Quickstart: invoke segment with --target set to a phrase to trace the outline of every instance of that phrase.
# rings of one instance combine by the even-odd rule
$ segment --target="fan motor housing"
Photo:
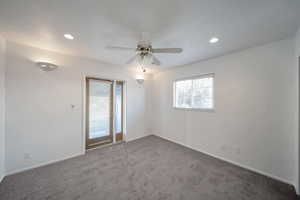
[[[145,54],[153,52],[152,51],[152,46],[150,45],[145,46],[143,45],[138,45],[137,47],[137,51],[141,53],[141,54]]]

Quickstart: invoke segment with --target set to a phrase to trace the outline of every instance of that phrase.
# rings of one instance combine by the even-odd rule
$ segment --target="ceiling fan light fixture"
[[[142,33],[142,35],[141,40],[137,42],[137,44],[136,48],[132,48],[117,46],[107,46],[107,49],[114,50],[127,50],[131,51],[135,50],[135,56],[130,59],[126,62],[126,64],[130,64],[133,62],[139,64],[142,69],[153,65],[160,65],[160,61],[155,57],[155,54],[177,54],[182,53],[183,49],[181,48],[153,48],[150,40],[148,39],[149,37],[146,33]]]
[[[140,66],[144,68],[145,67],[151,65],[153,60],[153,56],[149,53],[148,53],[144,55],[140,55],[138,58],[138,63]]]
[[[215,37],[213,37],[208,41],[212,44],[219,42],[219,38]]]

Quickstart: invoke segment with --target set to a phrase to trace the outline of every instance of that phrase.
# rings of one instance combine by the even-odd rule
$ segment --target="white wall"
[[[155,132],[160,136],[168,139],[227,160],[293,184],[297,187],[297,160],[298,152],[297,107],[297,69],[294,64],[294,40],[288,39],[217,58],[182,67],[175,68],[158,74],[154,77],[155,89],[154,94]],[[172,108],[172,80],[207,73],[215,73],[215,112],[209,112],[177,110]]]
[[[299,95],[300,91],[299,93],[300,88],[299,81],[300,73],[299,75],[300,61],[300,28],[299,28],[295,38],[296,38],[296,66],[298,69],[298,132],[298,165],[298,193],[300,193],[300,134],[299,119],[300,114],[299,109],[300,102]]]
[[[299,28],[297,33],[296,34],[296,53],[299,57],[300,55],[300,28]]]
[[[9,42],[7,43],[6,104],[7,109],[6,120],[6,130],[7,134],[6,141],[6,172],[10,174],[21,170],[83,153],[84,146],[83,131],[83,76],[87,75],[101,78],[118,79],[127,81],[127,139],[130,140],[140,137],[145,136],[145,86],[138,85],[135,80],[135,74],[130,72],[123,68],[87,59],[62,55],[55,53]],[[38,60],[47,60],[60,66],[56,71],[48,72],[44,72],[37,67],[34,62]],[[75,105],[74,109],[71,108],[71,104]]]
[[[5,85],[4,87],[5,81],[5,49],[6,43],[4,39],[0,36],[0,183],[3,178],[5,174]]]
[[[63,55],[9,42],[7,43],[6,102],[6,167],[6,172],[10,174],[18,171],[83,153],[83,76],[88,75],[102,78],[122,79],[127,81],[127,125],[128,141],[152,133],[199,150],[256,170],[285,181],[296,185],[298,152],[297,147],[298,136],[297,131],[297,96],[295,92],[297,88],[297,70],[293,63],[295,41],[290,39],[277,42],[187,66],[175,68],[155,75],[152,80],[147,80],[143,86],[138,85],[134,79],[134,74],[123,68],[93,60]],[[208,112],[173,110],[172,105],[172,80],[185,77],[215,72],[216,108],[214,113]],[[58,70],[51,72],[43,72],[33,63],[38,60],[47,60],[61,66]],[[71,104],[75,104],[75,109],[71,109]]]

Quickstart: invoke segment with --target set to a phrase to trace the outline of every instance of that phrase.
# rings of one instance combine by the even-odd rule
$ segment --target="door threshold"
[[[118,141],[114,143],[112,142],[105,144],[96,146],[89,149],[86,149],[86,152],[89,152],[90,151],[99,149],[111,146],[116,145],[123,143],[125,143],[125,141],[121,140],[123,141]]]

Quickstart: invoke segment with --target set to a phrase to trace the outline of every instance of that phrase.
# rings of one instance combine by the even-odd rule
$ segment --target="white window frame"
[[[215,110],[215,75],[214,73],[208,73],[210,74],[205,74],[188,77],[174,80],[173,83],[173,107],[174,109],[183,110],[192,110],[199,111],[214,112]],[[212,87],[213,92],[212,93],[212,108],[188,108],[176,107],[176,82],[180,81],[189,80],[193,80],[197,79],[208,78],[213,78]]]

